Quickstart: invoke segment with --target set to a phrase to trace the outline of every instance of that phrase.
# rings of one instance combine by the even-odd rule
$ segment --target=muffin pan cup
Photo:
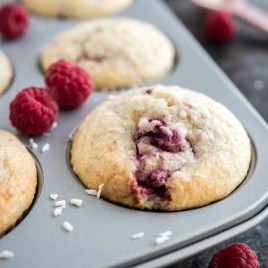
[[[37,202],[23,221],[15,228],[0,239],[0,251],[8,249],[14,252],[15,256],[9,260],[0,260],[0,267],[5,268],[16,267],[25,268],[31,266],[40,268],[51,267],[127,267],[131,266],[150,267],[159,267],[183,259],[252,227],[267,216],[268,186],[266,162],[268,158],[268,133],[267,125],[245,98],[211,59],[163,2],[156,0],[136,0],[130,8],[114,16],[127,16],[150,22],[171,38],[178,53],[178,61],[171,74],[158,81],[151,81],[148,85],[160,83],[170,85],[178,85],[202,92],[225,105],[237,116],[248,132],[252,142],[252,157],[251,166],[246,179],[234,192],[224,199],[208,206],[179,212],[160,212],[140,211],[120,206],[86,194],[85,188],[70,171],[69,156],[70,136],[83,118],[99,104],[108,99],[110,94],[117,94],[122,91],[104,92],[94,92],[86,104],[75,110],[59,112],[58,127],[47,134],[35,138],[38,148],[32,151],[40,163],[44,175],[43,189]],[[1,47],[11,58],[16,74],[12,85],[0,99],[0,127],[16,134],[24,144],[29,145],[29,137],[20,135],[10,124],[8,117],[9,104],[19,90],[29,86],[44,86],[43,76],[38,67],[38,58],[42,49],[57,33],[84,21],[51,19],[31,15],[31,27],[28,35],[13,42],[1,42]],[[51,193],[59,194],[58,200],[66,200],[67,206],[59,217],[53,217],[54,201],[48,198]],[[173,231],[170,240],[160,245],[156,245],[155,240],[158,234],[168,230]],[[83,204],[79,208],[69,204],[71,198],[83,199]],[[75,229],[69,233],[61,227],[64,221],[70,222]],[[133,240],[131,235],[144,231],[144,238]],[[50,143],[50,150],[42,154],[40,150],[45,143]]]

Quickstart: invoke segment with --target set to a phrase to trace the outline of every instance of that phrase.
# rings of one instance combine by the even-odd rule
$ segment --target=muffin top
[[[223,105],[202,94],[174,86],[155,85],[131,90],[116,97],[102,104],[98,107],[85,118],[74,135],[71,153],[71,161],[74,171],[85,185],[89,188],[97,189],[100,184],[105,183],[101,194],[106,198],[119,203],[133,207],[144,209],[178,210],[202,206],[223,198],[231,193],[244,179],[248,171],[251,155],[250,140],[244,128],[235,116]]]
[[[68,17],[80,19],[89,18],[111,14],[122,10],[128,7],[134,0],[100,0],[102,1],[96,0],[44,0],[46,1],[40,0],[23,0],[23,2],[27,8],[36,13],[43,16],[56,17]]]
[[[3,130],[0,130],[0,235],[13,226],[16,222],[30,206],[34,198],[37,182],[37,173],[34,160],[23,144],[12,134]]]
[[[0,49],[0,95],[2,94],[9,85],[11,81],[13,74],[12,66],[9,59],[8,58]]]
[[[153,79],[161,78],[169,72],[173,66],[175,54],[175,50],[170,40],[154,26],[146,22],[136,20],[127,18],[109,18],[105,19],[100,19],[79,25],[58,35],[43,49],[41,56],[41,64],[44,70],[48,69],[49,65],[60,59],[71,60],[89,72],[93,79],[96,90],[108,90],[127,87]]]

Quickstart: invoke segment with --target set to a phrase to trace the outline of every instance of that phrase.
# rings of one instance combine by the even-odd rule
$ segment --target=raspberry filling
[[[149,88],[145,90],[145,93],[149,95],[153,92],[153,89]]]
[[[153,200],[156,207],[161,206],[161,203],[171,201],[171,196],[166,185],[167,180],[171,177],[172,173],[179,170],[179,167],[170,167],[167,159],[174,158],[175,162],[176,157],[181,153],[188,151],[192,152],[191,144],[175,129],[170,127],[163,119],[153,119],[141,118],[134,136],[134,140],[137,148],[137,154],[136,158],[137,162],[137,168],[135,174],[136,181],[138,187],[141,187],[141,194],[149,200]]]
[[[149,196],[153,195],[158,197],[163,201],[170,201],[171,199],[170,195],[165,186],[166,181],[170,175],[170,172],[167,171],[161,168],[158,169],[156,168],[148,172],[143,172],[140,170],[137,171],[135,175],[136,175],[138,184],[142,189],[141,194]]]
[[[153,123],[153,128],[149,129],[148,131],[144,130],[141,130],[137,132],[137,143],[142,142],[157,147],[163,151],[169,152],[172,153],[177,153],[184,150],[184,145],[180,136],[178,132],[174,130],[169,128],[164,121],[156,120],[148,120],[149,123]]]

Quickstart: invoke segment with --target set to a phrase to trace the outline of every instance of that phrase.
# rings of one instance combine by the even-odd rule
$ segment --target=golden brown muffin
[[[87,71],[92,77],[96,90],[109,90],[127,87],[150,80],[160,78],[169,73],[173,66],[175,55],[175,50],[170,40],[154,26],[146,22],[136,20],[127,18],[111,18],[107,19],[100,19],[79,25],[56,36],[43,50],[41,56],[41,65],[45,71],[51,64],[61,59],[68,60],[74,62]]]
[[[16,223],[16,222],[30,206],[33,201],[36,189],[37,181],[37,173],[34,160],[23,144],[12,134],[3,130],[0,130],[0,235]]]
[[[1,51],[0,52],[0,95],[6,90],[9,85],[13,76],[13,70],[10,61],[6,55]]]
[[[179,210],[203,206],[226,197],[242,182],[246,175],[249,167],[251,156],[250,140],[244,128],[235,116],[223,105],[202,94],[174,86],[156,86],[134,89],[120,95],[102,104],[87,116],[74,134],[71,152],[71,163],[74,171],[82,182],[89,188],[96,189],[103,183],[102,196],[113,201],[132,207],[164,210],[168,211]]]
[[[68,17],[80,19],[86,18],[90,18],[107,15],[118,12],[128,7],[134,0],[72,0],[23,0],[26,7],[30,10],[38,14],[43,16],[56,17]]]

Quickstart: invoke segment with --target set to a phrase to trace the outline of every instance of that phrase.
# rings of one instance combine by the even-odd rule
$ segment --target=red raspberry
[[[204,27],[204,34],[206,39],[213,42],[222,44],[226,43],[230,41],[235,37],[236,33],[236,27],[232,17],[229,13],[223,10],[219,10],[221,11],[213,11],[209,13],[205,20]]]
[[[243,243],[236,243],[222,249],[215,254],[212,259],[208,267],[209,268],[229,268],[233,267],[240,268],[259,268],[260,266],[259,262],[258,261],[256,253],[245,244]]]
[[[28,29],[29,25],[29,17],[27,12],[23,6],[17,3],[11,3],[9,4],[5,4],[0,7],[0,31],[3,37],[7,39],[12,39],[16,38],[25,34]]]
[[[49,67],[45,77],[45,81],[47,88],[52,96],[61,108],[66,109],[71,109],[75,108],[84,103],[91,93],[93,89],[92,81],[90,75],[83,69],[71,62],[63,60],[59,60],[59,61],[53,64]]]
[[[42,133],[50,129],[58,113],[58,108],[57,104],[48,93],[45,89],[34,87],[24,89],[16,95],[15,99],[10,103],[10,113],[9,117],[12,124],[15,127],[21,132],[30,135],[37,135]]]

